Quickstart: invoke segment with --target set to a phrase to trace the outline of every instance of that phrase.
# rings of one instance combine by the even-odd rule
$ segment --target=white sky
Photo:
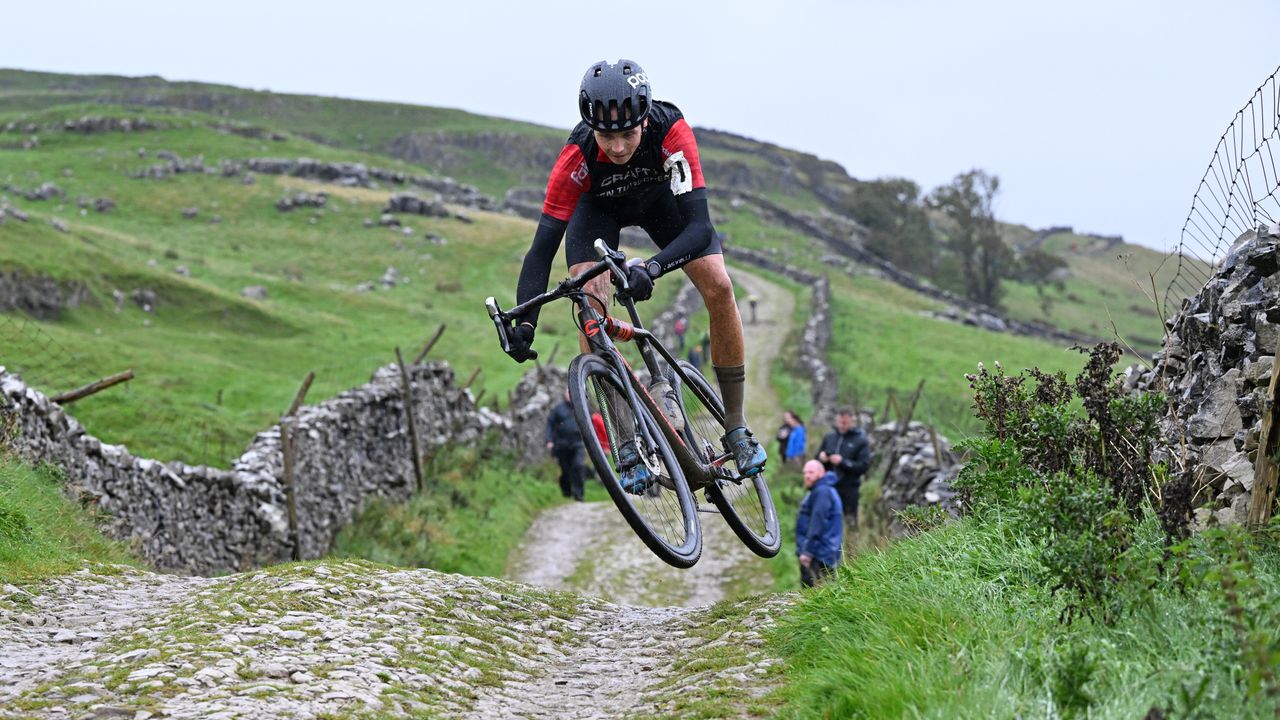
[[[452,107],[568,129],[576,121],[575,96],[582,73],[593,60],[629,57],[648,71],[657,97],[677,103],[692,124],[737,133],[838,161],[854,178],[908,177],[928,190],[975,166],[1001,177],[997,217],[1035,227],[1065,224],[1161,249],[1175,246],[1193,195],[1220,136],[1234,115],[1279,63],[1280,1],[1094,0],[944,2],[940,0],[606,2],[455,0],[447,2],[218,1],[64,0],[8,4],[1,17],[0,67],[63,72],[161,76],[271,90]]]

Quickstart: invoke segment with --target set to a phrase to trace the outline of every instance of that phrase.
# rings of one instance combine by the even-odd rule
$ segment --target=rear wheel
[[[714,479],[705,489],[706,496],[719,510],[724,519],[746,546],[761,557],[773,557],[780,551],[781,541],[778,517],[764,473],[736,480]],[[684,384],[677,375],[675,382],[686,420],[683,435],[702,465],[732,463],[721,442],[725,430],[723,426],[723,403],[706,378],[689,363],[680,359],[679,364],[689,381]]]
[[[672,450],[649,411],[643,407],[633,408],[626,400],[627,394],[616,371],[597,355],[585,354],[573,359],[568,374],[570,401],[589,456],[604,485],[624,517],[643,542],[662,560],[676,567],[687,568],[696,563],[701,554],[701,531],[692,494]],[[641,485],[625,487],[619,475],[626,468],[619,459],[633,450],[648,469],[653,479]],[[605,431],[602,439],[592,418],[598,416]]]

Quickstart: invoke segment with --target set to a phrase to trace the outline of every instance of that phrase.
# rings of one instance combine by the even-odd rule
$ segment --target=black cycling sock
[[[745,373],[745,365],[727,367],[713,366],[720,389],[725,409],[725,428],[730,430],[747,425],[744,410]]]

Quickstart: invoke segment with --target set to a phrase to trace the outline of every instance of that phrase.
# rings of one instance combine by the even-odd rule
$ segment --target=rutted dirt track
[[[765,652],[761,634],[795,597],[775,594],[711,608],[710,603],[772,588],[765,562],[746,550],[716,514],[703,514],[704,554],[696,568],[683,572],[660,563],[637,539],[610,503],[562,505],[538,520],[511,566],[513,582],[412,570],[390,571],[363,563],[338,561],[209,579],[167,576],[114,568],[90,569],[26,589],[0,585],[0,718],[241,718],[386,717],[565,718],[741,716],[759,712],[758,700],[778,681],[778,665]],[[759,431],[771,431],[778,410],[763,381],[786,333],[792,310],[791,294],[757,277],[735,272],[735,281],[759,298],[757,322],[745,324],[751,350],[749,415]]]

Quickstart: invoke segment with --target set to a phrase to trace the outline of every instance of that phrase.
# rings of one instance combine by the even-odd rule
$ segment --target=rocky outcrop
[[[1126,373],[1125,387],[1133,391],[1156,390],[1165,392],[1171,404],[1162,426],[1167,446],[1162,458],[1169,460],[1174,471],[1189,475],[1203,504],[1195,513],[1201,526],[1213,518],[1222,523],[1244,523],[1252,492],[1263,410],[1267,405],[1267,390],[1273,374],[1280,330],[1280,225],[1246,233],[1238,239],[1213,276],[1196,296],[1184,300],[1180,311],[1167,321],[1168,337],[1152,368],[1130,367]]]
[[[74,308],[92,301],[93,297],[86,285],[75,281],[59,281],[43,275],[32,274],[19,270],[0,270],[0,312],[21,311],[41,320],[57,320],[64,310]]]
[[[19,432],[14,445],[18,454],[33,463],[48,462],[61,469],[70,480],[68,490],[105,514],[108,534],[134,545],[142,557],[159,569],[208,575],[287,560],[293,552],[286,513],[279,426],[260,432],[230,470],[138,458],[123,447],[106,444],[91,436],[59,406],[0,367],[0,404],[17,417]],[[323,556],[339,529],[371,498],[406,498],[415,486],[400,377],[396,365],[380,368],[369,383],[314,406],[304,406],[294,418],[295,482],[299,534],[303,558]],[[475,404],[469,392],[455,387],[453,370],[443,362],[411,367],[415,423],[424,453],[447,443],[473,443],[489,428],[510,426],[509,420]]]

